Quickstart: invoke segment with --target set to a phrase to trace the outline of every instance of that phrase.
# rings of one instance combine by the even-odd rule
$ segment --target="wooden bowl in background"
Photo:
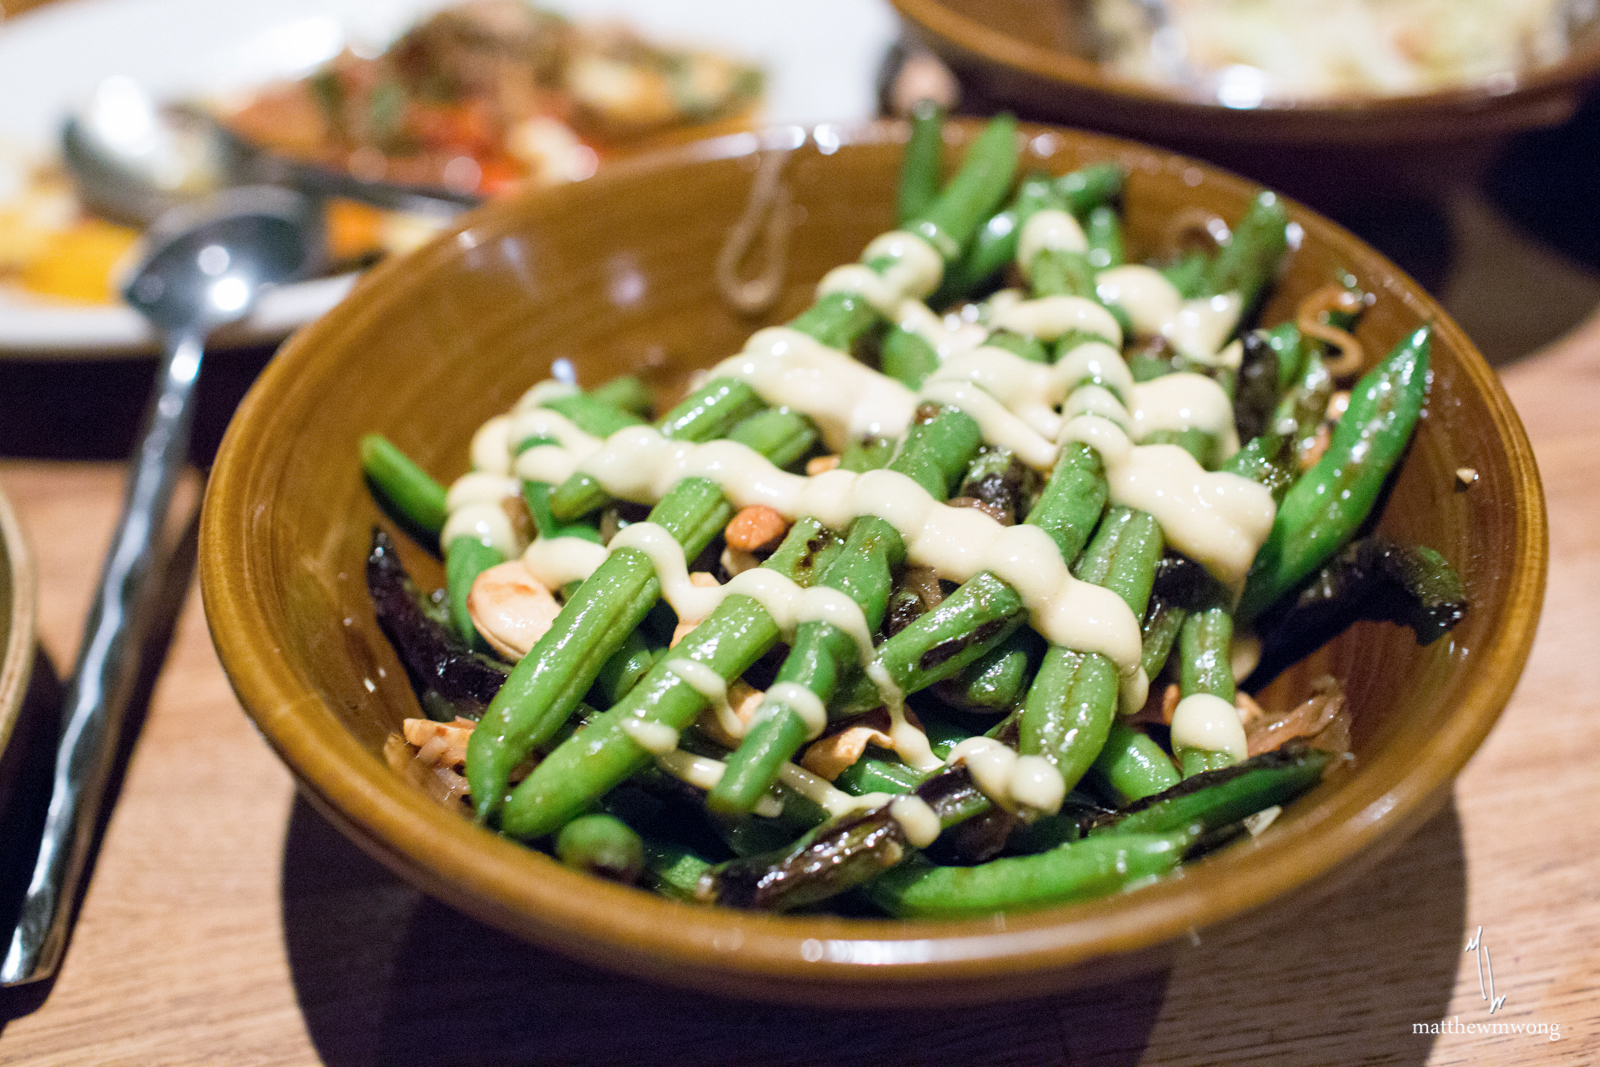
[[[1336,207],[1381,196],[1428,193],[1473,179],[1512,133],[1560,124],[1573,116],[1590,87],[1600,78],[1600,19],[1591,19],[1580,29],[1569,54],[1560,62],[1525,72],[1513,80],[1407,95],[1268,102],[1253,108],[1230,108],[1191,89],[1157,85],[1118,75],[1094,62],[1082,4],[1058,0],[893,0],[913,38],[936,52],[959,75],[971,103],[980,110],[1007,108],[1028,119],[1069,124],[1152,142],[1211,160],[1321,205]]]

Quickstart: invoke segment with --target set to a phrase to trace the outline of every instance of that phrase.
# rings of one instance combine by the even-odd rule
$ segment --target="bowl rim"
[[[1257,848],[1224,852],[1225,864],[1203,860],[1183,877],[1132,896],[1060,906],[1007,917],[944,921],[777,916],[684,904],[580,875],[548,857],[472,824],[404,783],[381,759],[357,744],[318,695],[300,683],[251,600],[251,579],[242,527],[260,439],[311,353],[387,313],[465,249],[515,232],[521,214],[557,210],[562,198],[609,188],[660,169],[753,152],[766,138],[740,134],[676,147],[621,163],[578,185],[479,209],[413,256],[381,264],[337,309],[297,334],[267,367],[235,414],[216,457],[201,517],[199,564],[206,616],[220,659],[247,714],[318,805],[367,849],[434,894],[502,929],[614,969],[682,985],[821,1002],[846,990],[882,1001],[966,983],[965,999],[992,999],[1018,991],[1017,980],[1065,971],[1099,957],[1128,956],[1255,911],[1291,890],[1328,882],[1379,843],[1420,825],[1495,723],[1516,685],[1533,640],[1544,590],[1548,551],[1544,499],[1527,436],[1497,377],[1466,336],[1415,282],[1338,225],[1286,197],[1292,218],[1363,265],[1381,265],[1414,313],[1432,321],[1462,355],[1459,371],[1483,397],[1507,457],[1510,492],[1525,503],[1516,511],[1517,555],[1500,568],[1508,577],[1502,624],[1474,651],[1475,673],[1447,724],[1391,781],[1348,779],[1304,833],[1264,837]],[[1213,165],[1124,139],[1049,126],[1029,126],[1024,132],[1056,134],[1105,151],[1144,155],[1248,192],[1261,187]],[[827,126],[844,145],[903,141],[902,123]],[[1205,904],[1207,886],[1229,886],[1226,907]]]
[[[1600,14],[1585,29],[1589,36],[1559,61],[1514,73],[1510,83],[1472,83],[1415,93],[1317,98],[1269,98],[1256,107],[1235,109],[1176,87],[1164,86],[1112,73],[1089,59],[1012,36],[954,10],[940,0],[890,0],[902,16],[919,29],[992,64],[1064,86],[1111,93],[1145,104],[1177,109],[1191,116],[1233,114],[1247,117],[1241,121],[1272,122],[1295,116],[1353,125],[1384,116],[1407,117],[1448,112],[1473,112],[1568,89],[1600,77]]]
[[[37,576],[33,556],[23,529],[6,495],[0,491],[0,551],[9,570],[11,591],[10,602],[0,607],[5,612],[7,625],[4,647],[0,651],[0,754],[4,751],[20,716],[33,665],[37,620]]]

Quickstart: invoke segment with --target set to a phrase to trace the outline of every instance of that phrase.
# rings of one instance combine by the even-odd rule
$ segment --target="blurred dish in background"
[[[1324,95],[1276,95],[1265,70],[1234,61],[1241,53],[1219,52],[1220,75],[1201,70],[1202,50],[1188,43],[1181,26],[1201,0],[1125,0],[1155,80],[1128,75],[1105,61],[1104,35],[1095,21],[1095,7],[1115,0],[892,0],[905,19],[910,42],[934,51],[960,78],[964,109],[979,112],[1008,108],[1027,118],[1078,125],[1165,145],[1239,171],[1340,216],[1379,200],[1439,196],[1447,189],[1465,187],[1479,177],[1510,134],[1567,122],[1600,76],[1600,17],[1583,17],[1595,0],[1528,0],[1518,17],[1540,26],[1539,10],[1570,15],[1571,33],[1560,47],[1506,30],[1494,41],[1501,54],[1526,57],[1532,64],[1510,71],[1484,56],[1462,67],[1464,79],[1444,86],[1425,80],[1403,93],[1387,88]],[[1444,54],[1463,54],[1469,24],[1502,0],[1363,0],[1373,10],[1449,11],[1446,28],[1434,34],[1408,30],[1389,45],[1418,64],[1417,78],[1437,78]],[[1213,0],[1208,10],[1265,16],[1268,11],[1289,10],[1319,48],[1330,52],[1351,33],[1341,21],[1359,0]],[[1256,24],[1250,48],[1270,54],[1275,64],[1311,81],[1311,59],[1278,59],[1295,54],[1290,35]],[[1363,58],[1371,62],[1381,45],[1375,33]],[[1371,72],[1344,75],[1383,86]]]
[[[1264,101],[1413,94],[1478,84],[1512,84],[1520,73],[1557,63],[1570,53],[1573,30],[1594,18],[1595,0],[1093,0],[1091,7],[1102,60],[1119,75],[1147,82],[1202,89],[1229,107],[1255,107]]]
[[[0,115],[0,280],[0,352],[0,356],[138,353],[151,350],[143,321],[116,302],[110,278],[138,234],[82,213],[54,157],[59,122],[111,75],[125,75],[159,100],[204,100],[232,129],[277,151],[346,168],[363,177],[489,192],[584,177],[611,156],[749,122],[868,118],[874,112],[874,73],[897,28],[882,0],[817,0],[802,7],[747,5],[734,0],[690,0],[665,6],[646,0],[544,0],[537,10],[519,0],[472,0],[441,13],[441,0],[264,0],[238,9],[204,0],[65,0],[0,27],[0,92],[9,102]],[[358,266],[383,253],[409,249],[432,235],[437,224],[338,201],[329,212],[329,236],[336,261]],[[222,342],[270,341],[322,313],[349,290],[349,273],[268,292],[254,316]]]
[[[620,21],[586,24],[513,0],[468,0],[429,16],[376,56],[347,48],[307,77],[279,82],[232,100],[207,101],[201,105],[250,145],[351,173],[364,180],[444,187],[485,196],[590,177],[601,158],[649,145],[665,133],[703,132],[716,123],[747,121],[760,100],[759,67],[709,51],[657,46]],[[83,302],[115,302],[119,287],[114,275],[138,237],[136,230],[90,215],[75,198],[58,164],[28,167],[10,201],[0,198],[0,278],[40,298]],[[328,212],[330,265],[347,268],[425,241],[443,221],[394,214],[349,201],[335,201]],[[126,78],[107,79],[92,96],[84,115],[89,126],[120,140],[144,131],[144,141],[162,141],[150,101]],[[183,137],[169,145],[151,143],[145,153],[158,188],[201,192],[217,184],[217,166],[187,151]]]

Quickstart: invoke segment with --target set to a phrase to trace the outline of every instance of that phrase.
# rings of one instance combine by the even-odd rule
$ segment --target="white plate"
[[[65,0],[0,26],[0,144],[38,155],[51,151],[61,118],[107,75],[127,74],[163,98],[210,97],[309,72],[349,43],[380,48],[442,0]],[[768,74],[763,118],[777,123],[862,119],[875,112],[874,84],[878,67],[898,28],[886,0],[544,0],[539,5],[583,19],[619,16],[657,40],[716,48],[760,63]],[[142,319],[126,307],[30,304],[0,289],[0,356],[112,356],[147,352],[154,342]],[[276,339],[327,310],[350,288],[353,275],[287,286],[266,294],[250,319],[230,337],[238,342]]]

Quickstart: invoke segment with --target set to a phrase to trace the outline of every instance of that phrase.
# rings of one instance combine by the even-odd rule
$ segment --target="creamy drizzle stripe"
[[[1189,453],[1174,445],[1133,446],[1125,432],[1107,419],[1089,413],[1073,418],[1063,430],[1062,441],[1080,441],[1097,449],[1105,463],[1112,502],[1151,513],[1159,522],[1168,542],[1198,562],[1237,593],[1257,551],[1270,533],[1276,508],[1268,489],[1242,476],[1220,471],[1206,471]]]

